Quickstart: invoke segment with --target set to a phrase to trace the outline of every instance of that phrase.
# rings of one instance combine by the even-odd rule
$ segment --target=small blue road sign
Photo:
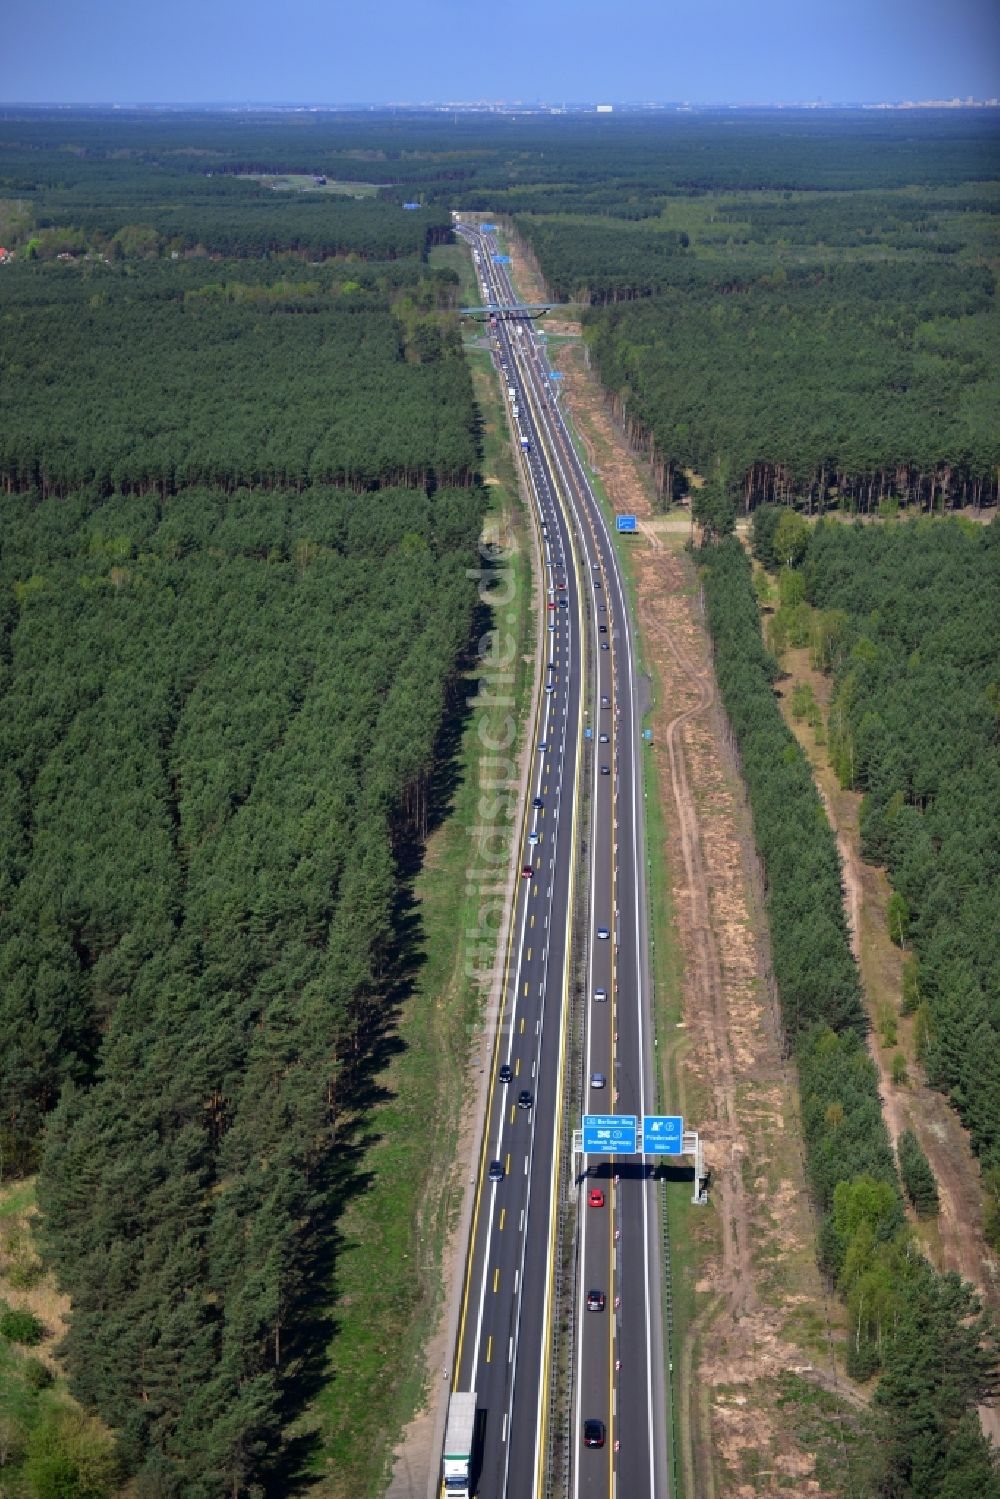
[[[616,530],[620,533],[628,533],[635,532],[637,528],[637,521],[635,515],[623,514],[616,515]]]
[[[422,205],[418,202],[405,202],[402,209],[411,211],[420,209]]]
[[[591,727],[586,727],[584,730],[584,735],[585,739],[592,739],[593,735],[593,731]]]
[[[479,227],[481,233],[491,233],[496,231],[496,225],[492,223],[482,223]]]
[[[558,371],[551,371],[548,378],[552,381],[559,381],[563,379],[563,374]]]
[[[587,1154],[636,1154],[637,1118],[633,1115],[583,1115],[583,1151]]]
[[[494,263],[499,264],[510,264],[510,255],[494,254],[491,258]]]
[[[643,1116],[642,1145],[644,1154],[682,1155],[683,1116]]]

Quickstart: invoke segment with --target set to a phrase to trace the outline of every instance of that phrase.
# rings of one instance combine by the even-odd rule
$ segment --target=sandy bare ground
[[[810,726],[790,714],[790,696],[796,681],[809,682],[818,703],[827,707],[831,683],[810,666],[807,649],[789,651],[783,663],[790,676],[778,688],[786,719],[807,754],[837,838],[843,866],[846,912],[872,1025],[868,1048],[877,1067],[884,1112],[894,1143],[907,1127],[915,1132],[929,1160],[937,1180],[941,1209],[937,1220],[911,1219],[931,1260],[942,1270],[955,1270],[976,1287],[989,1307],[1000,1313],[1000,1263],[982,1234],[982,1193],[979,1165],[958,1117],[941,1093],[928,1087],[914,1051],[912,1019],[898,1018],[898,1044],[890,1049],[882,1046],[879,1027],[884,1007],[898,1013],[902,989],[903,955],[889,939],[886,909],[891,889],[884,870],[864,863],[860,853],[859,819],[861,796],[841,788]],[[1000,1445],[1000,1409],[981,1406],[980,1417],[984,1431]],[[891,1059],[898,1049],[906,1058],[909,1082],[898,1087],[891,1082]]]

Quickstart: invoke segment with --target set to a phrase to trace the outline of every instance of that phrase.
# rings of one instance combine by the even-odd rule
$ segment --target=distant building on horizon
[[[596,104],[596,113],[613,113],[613,104]]]

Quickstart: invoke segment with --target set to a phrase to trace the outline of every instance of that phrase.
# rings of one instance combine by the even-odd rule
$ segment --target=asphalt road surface
[[[501,315],[490,331],[515,438],[521,447],[539,526],[545,569],[545,685],[536,724],[528,810],[516,855],[521,869],[508,950],[464,1290],[453,1388],[476,1391],[480,1418],[473,1491],[481,1499],[541,1495],[548,1432],[557,1214],[575,1192],[578,1209],[575,1351],[571,1408],[555,1418],[569,1425],[573,1497],[659,1498],[669,1494],[657,1186],[644,1158],[576,1157],[572,1181],[559,1180],[559,1140],[567,1122],[567,1041],[571,976],[584,955],[587,977],[583,1111],[598,1114],[654,1112],[643,842],[640,700],[625,593],[610,532],[563,422],[545,355],[530,321]],[[483,300],[508,306],[516,300],[493,236],[465,224],[458,229],[473,247]],[[585,912],[586,952],[571,950],[574,910]],[[584,1447],[584,1423],[598,1421],[603,1428],[603,1447]]]

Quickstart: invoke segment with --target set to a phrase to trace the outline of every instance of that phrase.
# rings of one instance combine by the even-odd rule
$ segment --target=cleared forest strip
[[[904,1130],[913,1130],[933,1169],[941,1206],[938,1217],[920,1218],[911,1210],[908,1215],[929,1258],[940,1271],[953,1270],[974,1285],[994,1312],[1000,1311],[1000,1263],[983,1235],[983,1199],[980,1167],[961,1122],[941,1092],[928,1086],[916,1054],[914,1018],[900,1014],[904,953],[890,940],[887,909],[892,890],[884,869],[866,863],[861,857],[859,823],[861,794],[841,787],[813,726],[792,711],[792,695],[797,685],[808,685],[825,716],[832,681],[810,665],[808,648],[788,649],[781,660],[788,677],[776,687],[784,718],[805,752],[837,838],[844,869],[845,908],[870,1020],[869,1051],[878,1070],[883,1109],[894,1145]],[[983,1430],[1000,1445],[1000,1410],[985,1406],[978,1408]],[[893,1053],[905,1057],[906,1081],[892,1081]],[[891,1047],[885,1044],[886,1035],[896,1037]]]

